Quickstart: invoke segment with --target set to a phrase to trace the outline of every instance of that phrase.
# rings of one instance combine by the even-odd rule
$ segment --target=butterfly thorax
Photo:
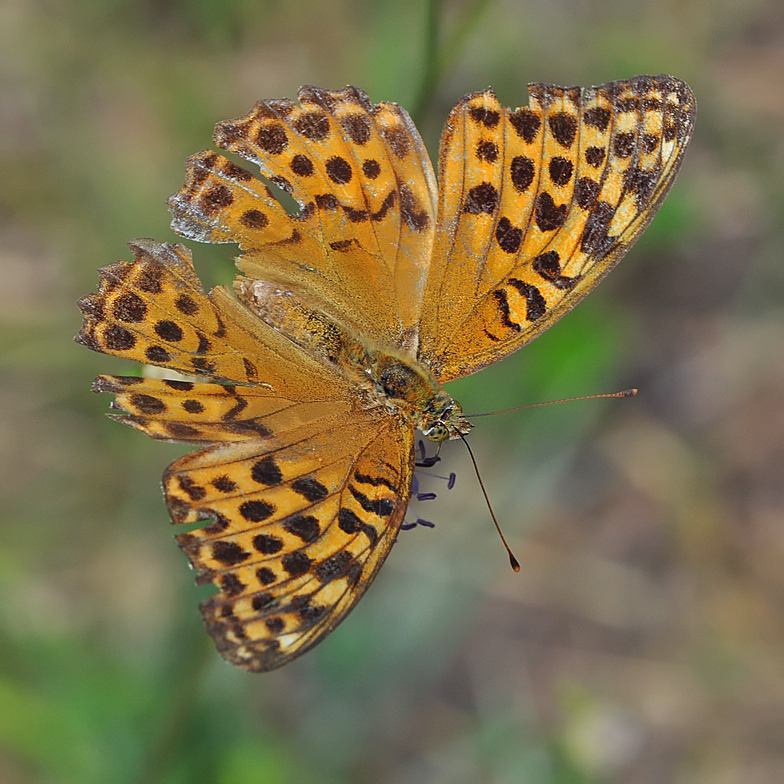
[[[356,383],[360,404],[366,408],[380,406],[410,421],[430,440],[437,442],[460,437],[471,429],[471,424],[464,417],[459,403],[443,390],[430,370],[403,351],[395,348],[380,347],[359,336],[349,327],[296,293],[280,285],[256,279],[240,278],[235,285],[239,298],[261,319],[316,358],[335,368]]]
[[[472,426],[463,415],[461,405],[441,388],[434,376],[427,367],[393,350],[376,349],[371,352],[371,374],[379,389],[382,399],[405,413],[429,440],[437,442],[457,438],[468,433]]]

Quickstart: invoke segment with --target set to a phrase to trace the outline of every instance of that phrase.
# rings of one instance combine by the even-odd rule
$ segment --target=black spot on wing
[[[364,510],[377,515],[381,517],[385,517],[391,514],[394,509],[394,501],[385,498],[379,499],[371,499],[352,485],[350,485],[349,490],[353,496]]]
[[[594,146],[586,148],[585,155],[585,160],[591,167],[598,168],[604,161],[606,152],[602,147]]]
[[[352,558],[349,552],[344,551],[340,551],[326,559],[314,570],[317,577],[325,583],[343,577],[348,573]]]
[[[158,414],[166,411],[166,404],[159,399],[153,396],[141,393],[131,394],[129,401],[132,406],[144,414]]]
[[[499,195],[497,190],[490,182],[483,182],[478,185],[473,187],[469,190],[463,206],[463,212],[471,214],[479,214],[483,213],[492,214],[498,206],[499,200]]]
[[[517,252],[521,244],[523,233],[522,229],[512,225],[511,221],[506,217],[502,217],[498,223],[495,236],[499,246],[506,253],[513,254]]]
[[[393,208],[396,201],[397,195],[396,190],[391,190],[384,199],[381,206],[378,211],[372,213],[371,217],[373,221],[380,221],[384,219],[389,211]],[[404,216],[407,221],[408,217]]]
[[[303,477],[292,482],[291,488],[310,502],[314,503],[323,499],[328,495],[328,488],[313,477]]]
[[[374,159],[366,159],[362,165],[362,169],[365,176],[369,179],[373,180],[380,174],[381,168],[379,163]]]
[[[242,398],[237,398],[237,403],[222,415],[222,419],[225,421],[229,421],[236,418],[247,406],[248,404],[246,400]]]
[[[183,294],[176,299],[174,304],[177,309],[184,314],[191,316],[196,314],[199,308],[196,302],[187,294]]]
[[[546,192],[542,192],[537,197],[535,207],[535,216],[536,224],[542,232],[551,231],[560,228],[564,223],[566,219],[568,208],[568,204],[556,205],[551,195]]]
[[[611,114],[610,110],[604,107],[593,107],[585,112],[583,116],[583,121],[588,125],[596,128],[603,132],[606,130],[610,122]]]
[[[250,553],[246,551],[236,543],[232,542],[218,541],[212,545],[212,555],[214,559],[223,564],[229,566],[236,565],[242,563],[250,557]]]
[[[369,141],[371,132],[369,119],[363,114],[348,114],[341,121],[344,130],[354,143],[363,147]]]
[[[544,298],[536,287],[514,278],[510,278],[507,283],[514,287],[526,300],[526,319],[531,322],[536,320],[544,315],[546,311],[546,302]]]
[[[476,150],[476,154],[479,159],[489,163],[493,163],[498,159],[499,153],[498,147],[494,142],[487,140],[483,140],[478,142]]]
[[[312,162],[306,155],[298,154],[293,157],[290,167],[293,172],[299,176],[304,177],[308,177],[312,175],[314,171],[314,167]]]
[[[515,156],[510,163],[510,174],[513,186],[520,193],[525,192],[531,185],[534,179],[536,170],[533,160],[526,156]]]
[[[240,594],[246,588],[245,584],[235,575],[230,573],[223,576],[221,580],[221,586],[223,590],[227,595],[232,597]],[[231,604],[226,606],[231,610]]]
[[[275,507],[270,503],[260,499],[243,502],[239,508],[240,514],[247,520],[251,522],[261,522],[271,516],[275,512]]]
[[[256,139],[256,143],[261,149],[270,154],[277,155],[281,153],[288,145],[288,140],[284,127],[278,123],[270,123],[260,127],[257,133]]]
[[[223,493],[230,493],[237,489],[237,484],[226,475],[222,475],[212,480],[211,483],[216,489]]]
[[[375,545],[378,538],[377,530],[371,525],[364,523],[352,510],[345,508],[340,508],[338,515],[338,525],[341,530],[348,534],[352,535],[361,532],[365,534],[370,541],[371,545]]]
[[[139,296],[130,291],[126,291],[119,296],[113,303],[112,308],[113,315],[117,320],[132,323],[140,322],[144,320],[147,314],[147,306]]]
[[[285,627],[285,621],[280,617],[272,617],[265,620],[265,624],[269,630],[273,634],[279,634]]]
[[[413,192],[408,185],[402,184],[399,190],[401,215],[408,227],[414,231],[420,232],[428,227],[430,219],[428,213],[422,206]]]
[[[560,156],[556,156],[551,159],[549,166],[549,173],[551,181],[556,185],[561,186],[567,185],[572,176],[573,170],[573,165],[571,161]]]
[[[616,155],[620,158],[624,159],[630,157],[634,151],[636,144],[636,142],[634,134],[630,132],[620,132],[615,135],[613,142],[613,147]]]
[[[296,536],[305,543],[310,543],[316,540],[320,533],[320,529],[317,518],[311,515],[296,515],[286,520],[283,525],[284,529]]]
[[[253,546],[258,552],[264,555],[273,555],[280,551],[283,547],[283,543],[280,538],[272,535],[264,534],[257,534],[253,540]]]
[[[331,180],[337,184],[347,184],[352,178],[353,174],[352,169],[348,161],[339,156],[335,156],[327,160],[325,168],[327,173]]]
[[[369,475],[360,473],[359,471],[354,471],[354,478],[359,482],[363,484],[368,484],[374,486],[382,485],[387,487],[391,490],[396,492],[397,489],[393,482],[384,477],[373,477]]]
[[[561,274],[560,259],[558,252],[553,250],[544,253],[536,257],[533,262],[533,268],[541,277],[555,285],[558,289],[568,290],[574,287],[576,283],[576,279]]]
[[[608,249],[615,239],[608,236],[608,228],[615,211],[612,205],[604,201],[598,201],[594,207],[586,223],[581,240],[581,251],[591,255],[598,256],[602,254]]]
[[[269,225],[269,218],[262,212],[256,209],[249,209],[242,214],[239,219],[241,224],[248,228],[256,230],[262,230]]]
[[[493,293],[493,295],[496,300],[498,309],[500,313],[502,323],[508,328],[514,331],[519,332],[521,329],[521,325],[515,322],[511,319],[511,312],[506,291],[503,289],[496,289]]]
[[[167,342],[178,342],[182,339],[184,335],[183,331],[179,325],[169,320],[161,320],[156,323],[154,329],[157,335]]]
[[[103,337],[107,348],[114,351],[126,351],[132,349],[136,344],[136,337],[127,329],[117,324],[113,324],[105,330]]]
[[[564,148],[570,148],[574,142],[578,125],[577,120],[574,116],[565,112],[558,112],[549,117],[548,122],[551,132],[556,141]]]
[[[589,209],[594,205],[601,190],[600,184],[596,181],[587,177],[582,177],[575,183],[574,199],[578,206],[584,209]]]
[[[526,143],[531,144],[536,137],[541,126],[541,119],[539,115],[527,108],[521,108],[509,115],[509,120],[516,132]]]
[[[498,124],[500,117],[499,112],[485,107],[473,107],[469,109],[469,115],[473,121],[488,128],[494,128]]]
[[[204,499],[206,495],[206,491],[191,478],[187,475],[178,475],[177,479],[180,489],[188,495],[191,500],[196,501]]]
[[[280,484],[283,478],[280,470],[272,456],[268,455],[258,461],[251,467],[251,476],[255,482],[269,486],[274,486]]]
[[[303,575],[310,569],[311,561],[310,557],[300,550],[295,552],[286,554],[282,559],[282,566],[288,572],[291,577],[297,577]]]
[[[321,111],[303,112],[295,121],[294,126],[299,133],[308,138],[314,141],[321,141],[329,135],[330,131],[329,121],[327,115]]]

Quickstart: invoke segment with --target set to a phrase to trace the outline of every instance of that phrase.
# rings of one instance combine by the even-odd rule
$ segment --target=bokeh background
[[[0,0],[0,784],[288,784],[601,784],[780,784],[784,779],[784,8],[778,0],[442,0],[301,0]],[[484,419],[471,436],[487,486],[523,569],[511,573],[461,444],[444,450],[443,470],[458,473],[457,487],[415,510],[437,526],[405,532],[358,610],[318,648],[280,671],[253,676],[223,663],[203,631],[197,605],[207,589],[196,587],[174,540],[159,490],[161,471],[184,448],[151,441],[104,418],[109,400],[88,391],[95,373],[139,370],[73,344],[80,320],[74,300],[96,287],[97,267],[131,255],[123,243],[139,235],[172,241],[164,199],[181,185],[185,157],[209,144],[213,123],[245,113],[258,98],[292,96],[301,84],[362,86],[374,100],[394,100],[413,111],[433,157],[447,111],[462,94],[492,84],[506,105],[526,104],[529,80],[584,85],[662,71],[690,81],[700,104],[696,134],[677,183],[645,236],[608,280],[570,315],[524,351],[451,389],[471,412],[637,385],[636,399],[570,404]],[[208,286],[232,278],[232,247],[195,247],[196,266]]]

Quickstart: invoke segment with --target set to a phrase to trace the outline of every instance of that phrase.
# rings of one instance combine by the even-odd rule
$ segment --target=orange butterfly
[[[208,628],[224,658],[248,670],[263,671],[283,665],[323,639],[356,604],[387,556],[403,521],[412,491],[415,429],[436,443],[467,433],[471,426],[442,385],[505,357],[541,333],[579,302],[621,258],[646,226],[672,183],[693,130],[696,101],[687,85],[669,76],[642,76],[585,90],[532,83],[528,107],[504,109],[490,89],[465,96],[450,114],[441,142],[439,187],[417,130],[404,110],[392,103],[373,104],[353,86],[335,92],[307,86],[298,92],[299,105],[285,99],[261,101],[245,116],[216,126],[215,145],[248,161],[300,204],[299,214],[289,216],[261,179],[213,150],[189,158],[185,186],[169,200],[174,230],[189,240],[238,244],[241,250],[233,293],[222,286],[204,294],[187,248],[140,239],[130,243],[136,259],[102,268],[99,291],[79,300],[85,321],[77,340],[93,350],[163,367],[200,380],[98,376],[93,389],[114,392],[120,421],[158,439],[186,442],[203,447],[175,461],[164,474],[166,501],[174,523],[212,522],[177,539],[204,583],[213,582],[221,591],[200,606]]]

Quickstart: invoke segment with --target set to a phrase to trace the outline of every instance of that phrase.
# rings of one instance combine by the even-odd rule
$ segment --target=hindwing
[[[213,384],[103,376],[96,379],[95,390],[115,392],[114,408],[128,412],[115,418],[154,437],[212,444],[175,461],[164,474],[164,492],[173,523],[210,523],[176,538],[197,571],[197,583],[214,583],[221,591],[200,605],[208,629],[224,658],[254,672],[276,668],[309,649],[332,630],[359,600],[388,554],[402,522],[410,498],[413,467],[413,428],[378,412],[356,412],[348,402],[289,402],[260,387],[236,388]]]

